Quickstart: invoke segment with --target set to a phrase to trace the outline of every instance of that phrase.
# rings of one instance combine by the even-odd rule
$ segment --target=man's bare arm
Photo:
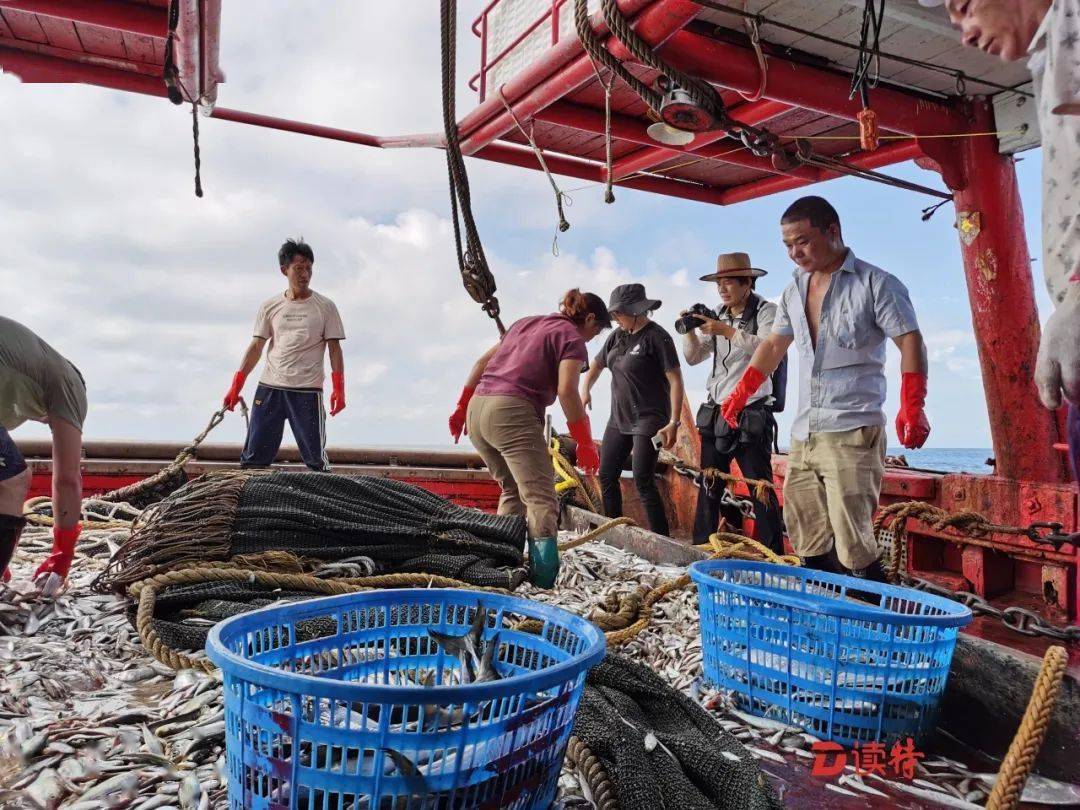
[[[767,377],[775,371],[785,356],[788,349],[794,341],[794,336],[771,333],[762,341],[753,354],[750,365]]]
[[[892,339],[901,352],[901,373],[916,373],[924,375],[928,375],[928,362],[925,342],[919,330],[915,330]]]

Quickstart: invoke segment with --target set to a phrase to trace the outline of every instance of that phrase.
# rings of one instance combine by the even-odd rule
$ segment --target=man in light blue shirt
[[[886,339],[892,339],[901,351],[901,408],[895,424],[900,443],[911,449],[923,446],[930,429],[924,410],[927,368],[925,347],[906,287],[894,276],[857,258],[843,242],[837,211],[822,197],[804,197],[792,204],[781,218],[782,238],[797,269],[781,299],[771,335],[758,347],[742,379],[723,404],[723,415],[732,423],[763,380],[768,378],[794,341],[800,354],[799,406],[792,430],[792,443],[784,489],[785,519],[793,547],[809,568],[834,569],[833,554],[850,574],[883,582],[885,576],[872,526],[883,477],[886,442],[884,404],[886,385],[884,373]]]

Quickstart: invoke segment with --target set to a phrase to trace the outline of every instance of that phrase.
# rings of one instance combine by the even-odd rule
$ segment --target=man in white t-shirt
[[[1042,187],[1042,228],[1044,277],[1055,310],[1043,329],[1035,377],[1043,405],[1056,410],[1065,399],[1069,404],[1068,434],[1074,474],[1080,481],[1080,0],[946,0],[952,22],[961,28],[963,42],[1011,62],[1027,55],[1032,78],[1043,153]]]
[[[332,385],[329,415],[334,416],[345,408],[343,359],[340,342],[345,336],[339,313],[333,301],[309,288],[314,258],[312,249],[301,240],[288,240],[278,252],[280,271],[288,280],[288,290],[262,303],[256,319],[253,337],[224,399],[224,407],[232,410],[238,402],[245,380],[261,358],[263,345],[269,341],[267,357],[254,397],[249,428],[241,462],[242,467],[266,467],[272,464],[280,447],[285,421],[289,424],[304,461],[311,470],[326,471],[330,467],[325,451],[325,412],[323,406],[324,354],[329,353]]]

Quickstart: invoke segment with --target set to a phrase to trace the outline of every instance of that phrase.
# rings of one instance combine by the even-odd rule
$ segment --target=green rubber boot
[[[548,589],[554,587],[560,568],[559,554],[556,537],[544,537],[540,538],[529,538],[528,542],[529,556],[529,580],[538,587]]]

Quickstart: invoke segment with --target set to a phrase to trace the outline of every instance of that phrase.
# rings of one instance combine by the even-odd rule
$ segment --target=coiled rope
[[[608,773],[600,761],[591,750],[577,736],[570,736],[566,751],[566,760],[581,776],[589,790],[593,807],[597,810],[618,810],[619,806],[615,787]]]
[[[259,571],[246,568],[231,567],[234,563],[219,565],[203,565],[166,572],[135,583],[129,587],[129,597],[138,600],[136,627],[140,640],[153,657],[165,665],[177,670],[191,668],[213,673],[218,668],[208,659],[174,650],[164,643],[152,626],[157,595],[160,590],[171,586],[229,582],[252,583],[276,589],[310,592],[325,595],[338,595],[382,588],[420,587],[459,588],[490,591],[499,589],[481,588],[455,579],[427,574],[398,573],[346,579],[324,579],[307,574],[281,573],[267,570]]]

